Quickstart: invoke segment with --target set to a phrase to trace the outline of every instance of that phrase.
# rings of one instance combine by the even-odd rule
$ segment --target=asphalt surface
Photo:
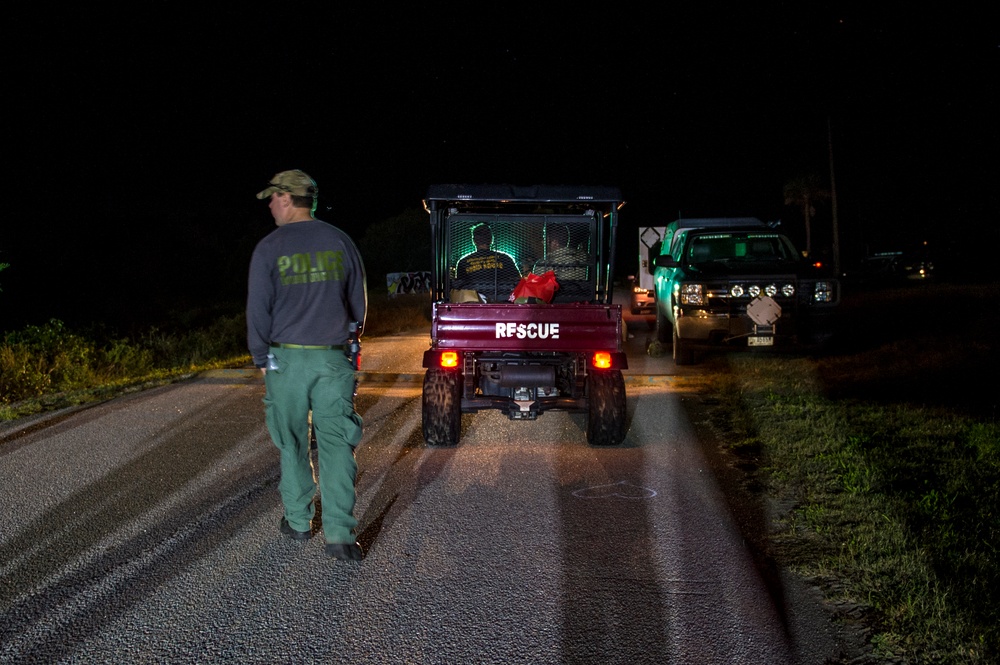
[[[827,663],[844,652],[837,629],[817,592],[783,571],[761,569],[744,540],[746,514],[734,516],[691,424],[683,402],[697,399],[697,373],[679,374],[669,358],[632,356],[645,343],[643,333],[635,333],[628,375],[629,431],[623,446],[598,450],[585,444],[583,416],[550,412],[533,422],[513,422],[493,412],[464,416],[462,442],[455,448],[427,448],[420,435],[419,353],[428,341],[421,335],[370,340],[365,346],[358,407],[365,420],[365,437],[357,451],[359,537],[367,556],[361,564],[330,561],[323,553],[321,533],[303,544],[280,535],[277,456],[263,425],[263,385],[255,370],[220,371],[80,409],[0,426],[0,663],[729,663]]]

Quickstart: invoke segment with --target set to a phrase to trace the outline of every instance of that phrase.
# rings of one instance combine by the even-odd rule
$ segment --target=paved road
[[[586,445],[583,416],[550,412],[534,422],[512,422],[492,413],[463,416],[463,442],[453,449],[426,448],[420,434],[419,354],[427,339],[423,335],[369,341],[365,347],[366,378],[358,398],[367,431],[359,448],[358,513],[367,559],[359,565],[327,560],[319,537],[300,544],[279,535],[278,461],[263,424],[261,380],[251,371],[215,371],[175,385],[133,394],[90,408],[0,427],[0,662],[7,663],[673,663],[821,663],[837,652],[834,633],[815,596],[791,577],[755,566],[684,409],[696,375],[678,375],[667,359],[636,358],[628,383],[629,432],[622,447],[599,449]]]

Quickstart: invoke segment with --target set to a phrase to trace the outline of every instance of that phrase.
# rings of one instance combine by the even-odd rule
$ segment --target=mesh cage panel
[[[448,290],[462,289],[475,291],[488,302],[503,302],[507,300],[521,277],[531,272],[541,274],[547,270],[554,270],[559,287],[552,302],[590,302],[596,297],[595,244],[596,218],[593,214],[571,215],[531,215],[469,214],[450,215],[446,224],[447,263],[449,278]],[[474,230],[480,242],[492,237],[488,249],[476,249]]]

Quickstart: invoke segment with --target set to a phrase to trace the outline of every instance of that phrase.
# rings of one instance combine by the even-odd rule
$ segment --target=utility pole
[[[828,146],[831,192],[833,244],[832,244],[834,268],[835,274],[839,277],[841,273],[840,268],[840,247],[837,197],[835,181],[832,141],[832,133],[830,117],[828,115]]]

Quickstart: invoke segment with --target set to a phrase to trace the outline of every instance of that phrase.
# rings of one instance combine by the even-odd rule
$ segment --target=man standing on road
[[[310,410],[318,451],[322,530],[326,541],[326,553],[336,559],[360,561],[364,555],[354,536],[357,467],[353,451],[362,438],[362,419],[354,408],[355,369],[346,353],[351,321],[364,325],[367,305],[366,278],[362,260],[354,243],[343,231],[314,217],[318,190],[315,182],[300,169],[278,172],[256,198],[267,199],[277,228],[258,243],[251,258],[248,283],[247,314],[248,345],[255,365],[263,372],[266,389],[264,400],[266,424],[280,455],[281,476],[279,486],[284,508],[279,531],[295,540],[306,541],[313,533],[315,483],[312,470],[308,419]]]

